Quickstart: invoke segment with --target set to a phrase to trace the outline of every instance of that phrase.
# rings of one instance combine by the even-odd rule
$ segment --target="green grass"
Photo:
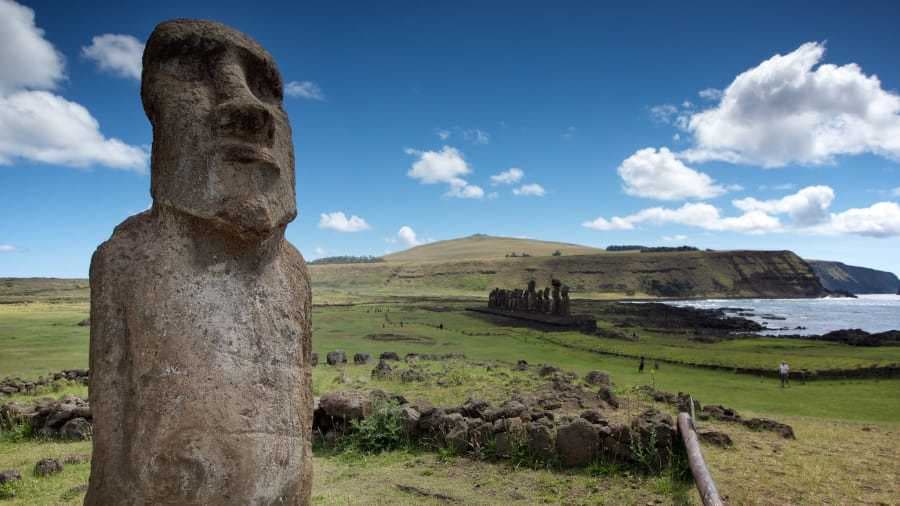
[[[33,379],[40,375],[72,368],[86,368],[89,336],[89,328],[76,325],[87,317],[89,309],[87,302],[57,303],[36,302],[25,304],[0,304],[0,378],[7,376],[20,376],[27,379]]]

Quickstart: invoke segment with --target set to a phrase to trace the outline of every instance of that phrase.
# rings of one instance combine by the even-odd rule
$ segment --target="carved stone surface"
[[[152,208],[124,221],[95,252],[91,264],[90,401],[94,424],[92,470],[85,505],[131,504],[308,504],[312,469],[310,440],[313,404],[310,386],[311,294],[307,269],[301,254],[283,238],[287,224],[296,216],[294,161],[290,124],[282,105],[282,81],[271,56],[252,39],[219,23],[178,19],[158,25],[145,46],[141,98],[153,128],[151,180]]]

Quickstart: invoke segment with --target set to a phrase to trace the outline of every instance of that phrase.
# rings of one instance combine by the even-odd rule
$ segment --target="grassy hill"
[[[476,235],[464,238],[428,244],[387,256],[384,263],[310,266],[314,288],[323,293],[331,291],[404,295],[464,295],[483,296],[492,287],[523,287],[533,278],[541,286],[548,285],[552,278],[560,279],[572,288],[575,296],[602,298],[641,297],[810,297],[824,295],[824,290],[808,264],[791,251],[763,251],[607,252],[599,249],[569,244]],[[527,257],[506,257],[513,251],[529,253]],[[561,256],[552,256],[557,249]]]
[[[469,260],[485,260],[502,259],[513,252],[518,256],[523,253],[535,257],[551,257],[557,250],[563,255],[582,255],[604,253],[602,249],[567,243],[544,241],[520,238],[497,237],[480,234],[476,234],[467,237],[430,243],[418,246],[399,252],[383,256],[385,261],[392,262],[415,262]]]

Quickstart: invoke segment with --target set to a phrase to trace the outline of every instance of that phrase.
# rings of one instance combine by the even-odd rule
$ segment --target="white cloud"
[[[840,213],[832,214],[830,222],[825,226],[819,229],[820,232],[825,233],[852,234],[879,238],[900,236],[900,205],[893,202],[879,202],[867,208],[853,208]]]
[[[115,168],[145,172],[149,156],[146,148],[129,145],[118,139],[105,137],[100,131],[99,123],[86,108],[51,92],[60,80],[64,79],[62,58],[43,36],[44,32],[34,25],[34,11],[8,0],[0,0],[0,109],[0,165],[10,165],[19,159],[42,163],[79,167],[86,167],[97,164]]]
[[[778,219],[759,211],[755,211],[736,217],[722,218],[718,209],[710,204],[702,203],[689,203],[675,209],[657,207],[642,210],[634,214],[623,217],[615,217],[607,219],[600,217],[594,220],[582,223],[584,227],[599,230],[632,230],[638,225],[646,223],[657,225],[674,224],[692,226],[714,231],[732,231],[748,233],[760,233],[778,230],[782,228]]]
[[[861,68],[853,63],[841,66],[820,63],[825,53],[824,44],[810,42],[785,55],[778,54],[737,76],[724,92],[717,106],[692,115],[686,128],[694,135],[695,147],[681,154],[688,161],[718,160],[777,168],[792,163],[812,165],[833,162],[835,156],[871,153],[900,161],[900,96],[884,89],[877,76],[864,74]]]
[[[18,250],[15,246],[7,244],[0,244],[0,253],[14,252]]]
[[[411,149],[404,150],[407,154],[418,157],[407,174],[411,178],[416,179],[425,184],[445,183],[451,185],[445,196],[458,198],[479,199],[484,196],[483,188],[469,183],[461,177],[470,174],[471,170],[460,151],[450,146],[445,146],[439,151],[422,151]]]
[[[679,234],[677,235],[670,235],[672,236],[667,235],[662,237],[662,241],[667,242],[682,242],[687,240],[689,236]]]
[[[514,167],[495,175],[490,176],[491,182],[492,185],[505,184],[514,184],[520,181],[524,176],[524,172],[520,169]]]
[[[624,182],[623,188],[628,195],[664,200],[705,199],[716,197],[726,193],[727,189],[715,183],[712,178],[685,165],[667,148],[663,147],[658,150],[651,148],[646,148],[638,151],[624,161],[617,169]]]
[[[342,212],[322,213],[320,216],[319,228],[334,230],[340,232],[357,232],[367,230],[371,228],[369,224],[361,217],[353,215],[349,218]]]
[[[722,90],[715,88],[707,88],[698,92],[698,95],[702,98],[706,100],[710,100],[712,101],[721,99],[723,94]]]
[[[678,113],[678,109],[675,105],[669,104],[664,104],[660,105],[654,106],[649,109],[651,119],[658,123],[671,123]]]
[[[565,140],[571,140],[575,135],[577,131],[576,127],[572,126],[569,126],[561,135],[561,137]]]
[[[461,179],[451,181],[449,190],[445,194],[446,197],[470,199],[479,199],[484,197],[484,192],[482,188],[476,185],[472,185]]]
[[[540,185],[535,183],[522,185],[518,188],[513,189],[513,194],[519,196],[545,196],[545,189]]]
[[[309,81],[292,81],[287,83],[284,89],[284,93],[288,96],[293,97],[298,97],[313,100],[321,101],[325,99],[324,94],[321,89],[316,83]]]
[[[44,31],[35,25],[35,14],[33,10],[9,0],[0,0],[0,75],[0,95],[20,89],[55,89],[57,83],[64,78],[64,58],[44,36]]]
[[[441,129],[436,130],[436,135],[442,140],[446,140],[450,137],[451,133],[449,130]]]
[[[142,64],[142,59],[144,44],[134,37],[129,35],[113,34],[103,34],[92,38],[92,44],[81,48],[83,56],[96,62],[100,68],[126,78],[131,78],[137,80],[141,80]]]
[[[761,201],[751,197],[732,201],[735,207],[745,212],[760,211],[770,214],[788,214],[792,219],[794,225],[804,227],[819,224],[828,220],[829,216],[828,210],[834,200],[835,196],[833,189],[827,186],[810,186],[803,189],[794,194],[786,196],[780,199]]]
[[[468,129],[463,132],[463,138],[468,141],[474,144],[489,144],[490,140],[490,135],[486,132],[476,128],[477,129]]]
[[[497,198],[499,197],[499,193],[497,192],[491,192],[486,195],[487,198],[492,200]]]
[[[423,244],[423,241],[418,240],[416,233],[410,226],[404,225],[398,231],[397,235],[400,241],[406,246],[411,247]]]
[[[149,156],[145,148],[128,145],[118,139],[105,137],[100,131],[98,121],[81,105],[45,91],[19,91],[6,96],[0,96],[0,164],[12,164],[15,159],[20,158],[42,163],[79,167],[87,167],[94,164],[99,164],[114,168],[145,172]]]

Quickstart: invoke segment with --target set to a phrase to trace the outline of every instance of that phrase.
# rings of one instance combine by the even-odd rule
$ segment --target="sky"
[[[900,69],[895,60],[900,51],[900,2],[782,2],[724,5],[720,2],[630,2],[616,7],[595,2],[167,2],[114,3],[0,0],[0,276],[86,277],[92,252],[124,218],[149,208],[151,129],[139,99],[142,46],[157,23],[174,17],[220,20],[252,36],[275,57],[285,83],[285,108],[293,125],[299,215],[286,234],[308,259],[337,255],[380,255],[423,243],[480,233],[604,246],[613,244],[686,245],[717,249],[789,249],[806,258],[836,260],[900,273]]]

